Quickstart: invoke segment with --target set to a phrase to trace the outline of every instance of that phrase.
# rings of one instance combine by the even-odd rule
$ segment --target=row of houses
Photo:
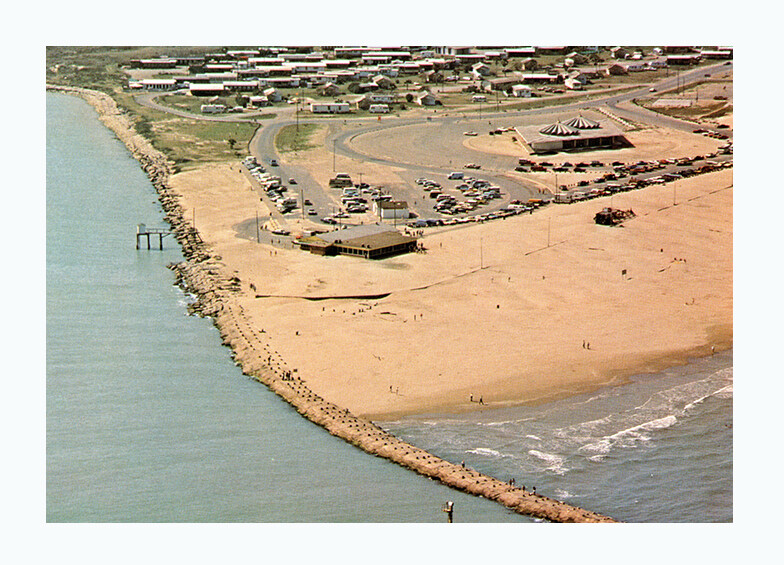
[[[354,103],[358,109],[366,110],[372,113],[387,113],[391,111],[391,105],[397,101],[397,97],[393,94],[381,94],[371,93],[363,96],[358,99]],[[318,114],[332,114],[349,113],[351,110],[351,106],[348,102],[338,101],[329,102],[323,101],[314,101],[309,104],[310,112]],[[426,89],[412,94],[412,103],[423,106],[432,106],[438,104],[438,99]]]
[[[441,46],[427,47],[354,47],[308,48],[268,47],[246,50],[231,50],[199,56],[165,56],[154,58],[130,60],[133,68],[160,69],[170,69],[182,66],[190,66],[195,73],[204,70],[225,68],[284,67],[303,72],[318,72],[331,69],[342,69],[358,66],[393,65],[399,68],[401,72],[415,74],[429,67],[450,67],[455,64],[489,63],[516,58],[534,58],[547,55],[562,55],[568,59],[574,59],[576,64],[582,64],[581,60],[599,51],[600,47],[548,46],[508,47]],[[733,48],[720,46],[704,48],[681,46],[654,47],[651,52],[653,56],[697,54],[703,58],[720,59],[732,59]],[[618,46],[609,49],[611,59],[643,59],[642,51]]]

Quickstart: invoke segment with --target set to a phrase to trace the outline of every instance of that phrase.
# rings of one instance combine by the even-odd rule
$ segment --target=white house
[[[350,112],[350,105],[346,102],[310,102],[310,109],[312,113],[346,113]]]
[[[516,97],[529,98],[532,96],[532,91],[529,85],[522,84],[512,85],[512,96]]]
[[[266,96],[256,95],[258,96],[249,96],[249,103],[251,106],[258,107],[268,106],[269,102]]]
[[[410,215],[406,201],[398,201],[378,200],[373,203],[373,212],[382,219],[408,219]]]
[[[176,79],[144,79],[140,81],[142,86],[145,90],[158,91],[163,91],[174,90],[176,87]]]
[[[414,100],[418,105],[429,106],[436,104],[436,99],[434,95],[425,90],[414,94]]]
[[[394,102],[395,98],[395,94],[375,93],[369,93],[367,96],[371,103],[380,104],[389,104]]]
[[[202,104],[200,108],[202,113],[221,113],[226,112],[227,108],[225,105],[219,104]]]
[[[490,71],[490,67],[484,63],[478,62],[471,66],[472,72],[478,75],[484,76],[488,75]]]
[[[279,91],[274,88],[270,88],[263,90],[263,94],[267,97],[268,102],[278,102],[282,100],[282,96]]]

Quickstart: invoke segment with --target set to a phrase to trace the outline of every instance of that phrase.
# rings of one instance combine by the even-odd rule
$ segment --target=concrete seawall
[[[295,408],[304,417],[335,435],[371,454],[382,457],[453,488],[496,501],[518,513],[555,522],[615,522],[611,518],[519,489],[497,479],[436,457],[389,434],[369,420],[355,416],[348,411],[318,396],[293,372],[286,369],[284,361],[267,347],[263,332],[249,323],[237,298],[250,292],[240,279],[228,273],[218,257],[213,256],[191,224],[186,220],[178,196],[168,185],[168,179],[174,170],[172,164],[145,139],[134,131],[131,120],[118,109],[112,98],[102,93],[85,89],[47,86],[48,89],[81,96],[96,108],[102,120],[128,148],[149,176],[159,195],[166,219],[182,247],[186,260],[170,266],[176,275],[178,284],[198,297],[189,309],[194,313],[212,318],[222,337],[223,343],[231,348],[233,357],[245,374],[264,384]]]

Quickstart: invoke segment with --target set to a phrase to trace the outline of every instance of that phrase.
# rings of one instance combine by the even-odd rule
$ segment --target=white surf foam
[[[669,415],[664,417],[652,420],[639,425],[622,430],[603,439],[607,439],[611,441],[622,441],[626,439],[648,441],[651,437],[643,432],[667,428],[673,425],[678,421],[675,415]]]
[[[508,454],[503,454],[495,450],[487,448],[474,448],[476,449],[467,450],[464,452],[479,455],[500,458],[507,458],[512,456]]]
[[[665,429],[673,425],[677,422],[677,417],[673,415],[668,415],[661,418],[654,419],[605,436],[596,441],[592,441],[578,448],[578,451],[586,454],[590,454],[589,459],[597,462],[603,460],[613,447],[635,447],[638,442],[649,442],[652,436],[648,432],[661,429]]]
[[[537,450],[529,450],[527,453],[537,458],[548,465],[544,468],[562,476],[568,469],[563,464],[563,458],[557,455],[541,452]]]
[[[573,497],[574,495],[565,490],[558,488],[556,488],[554,492],[556,498],[560,500],[564,500]]]

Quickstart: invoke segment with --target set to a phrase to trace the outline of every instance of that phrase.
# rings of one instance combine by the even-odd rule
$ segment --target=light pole
[[[333,172],[336,172],[336,139],[333,139]]]

